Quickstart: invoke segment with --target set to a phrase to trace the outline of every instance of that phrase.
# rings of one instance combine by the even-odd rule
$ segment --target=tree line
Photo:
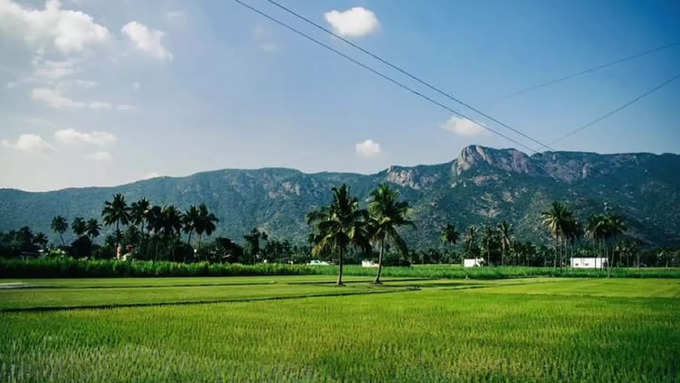
[[[565,266],[571,257],[602,257],[608,266],[669,266],[680,262],[680,252],[667,249],[643,249],[640,242],[625,237],[626,227],[623,217],[609,212],[589,217],[582,225],[567,205],[555,201],[541,216],[540,222],[552,238],[551,244],[516,240],[513,226],[504,220],[496,224],[472,225],[460,232],[454,223],[447,223],[441,230],[441,246],[415,250],[409,249],[401,233],[404,228],[415,228],[408,202],[399,200],[399,192],[385,183],[370,192],[366,208],[362,207],[346,184],[331,189],[332,202],[308,213],[306,219],[312,231],[304,244],[273,238],[261,229],[255,228],[243,234],[241,244],[224,236],[210,238],[220,221],[204,204],[188,206],[184,211],[171,204],[155,205],[144,198],[129,204],[121,193],[114,195],[111,201],[105,201],[100,217],[76,217],[69,223],[62,215],[52,218],[51,228],[59,239],[59,246],[48,247],[48,239],[44,233],[34,233],[27,227],[0,234],[0,251],[2,255],[17,256],[41,251],[56,255],[69,255],[76,258],[117,258],[189,262],[202,261],[252,264],[257,262],[306,263],[313,259],[331,260],[339,266],[338,283],[342,283],[342,266],[346,263],[357,263],[364,259],[376,260],[377,268],[375,282],[379,284],[383,265],[409,265],[415,263],[460,263],[465,258],[474,258],[487,265]],[[67,245],[63,236],[70,228],[75,239]],[[101,245],[95,240],[102,235],[103,227],[107,227],[111,233],[105,236]]]

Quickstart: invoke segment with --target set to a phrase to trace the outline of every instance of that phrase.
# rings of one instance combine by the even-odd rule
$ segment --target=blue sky
[[[179,176],[212,169],[284,166],[309,172],[328,171],[376,172],[393,164],[410,165],[451,161],[466,144],[521,148],[416,97],[230,1],[111,1],[87,0],[40,1],[0,0],[0,186],[42,191],[74,186],[113,185],[159,175]],[[680,4],[676,1],[307,1],[287,0],[283,3],[535,138],[546,143],[614,108],[680,72],[680,45],[520,96],[506,97],[519,89],[665,44],[680,42]],[[620,113],[554,146],[559,150],[610,152],[680,152],[680,79]],[[469,115],[479,116],[427,90],[261,0],[243,0]]]

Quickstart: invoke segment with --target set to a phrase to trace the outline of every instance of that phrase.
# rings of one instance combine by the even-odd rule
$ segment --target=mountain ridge
[[[122,192],[130,202],[145,196],[156,204],[173,203],[184,209],[189,205],[205,202],[220,218],[217,234],[238,239],[255,225],[269,232],[275,237],[304,241],[308,229],[303,219],[307,212],[329,201],[331,187],[346,182],[364,204],[372,188],[383,182],[392,183],[413,206],[413,217],[418,223],[418,229],[405,232],[408,242],[418,246],[438,245],[438,232],[445,223],[454,222],[461,228],[470,224],[493,224],[505,219],[516,226],[518,237],[547,240],[546,232],[539,224],[540,211],[554,200],[568,201],[582,221],[590,214],[601,213],[604,202],[628,219],[631,235],[651,244],[680,244],[680,179],[680,154],[629,153],[603,154],[584,152],[546,152],[529,155],[514,149],[496,149],[472,144],[462,149],[456,159],[440,164],[406,166],[394,165],[375,173],[324,172],[306,173],[296,169],[280,167],[253,169],[220,169],[179,177],[157,177],[116,186],[71,188],[42,192],[33,192],[16,189],[0,189],[0,232],[26,225],[49,234],[49,222],[53,215],[62,215],[71,220],[74,216],[99,217],[103,204],[114,193]]]

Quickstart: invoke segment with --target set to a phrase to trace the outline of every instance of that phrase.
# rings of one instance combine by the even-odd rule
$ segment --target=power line
[[[532,141],[537,144],[550,150],[554,149],[533,138],[519,130],[487,114],[475,107],[457,98],[451,94],[414,75],[402,68],[392,63],[376,54],[341,36],[310,19],[283,5],[273,0],[267,0],[268,2],[302,20],[327,33],[380,62],[401,73],[415,81],[463,106],[512,131]]]
[[[384,79],[413,94],[424,99],[429,102],[449,112],[469,120],[474,123],[487,130],[532,152],[538,151],[488,126],[469,117],[462,113],[455,110],[448,106],[443,104],[420,92],[411,88],[387,75],[380,72],[367,65],[362,63],[355,59],[322,42],[307,34],[287,24],[240,0],[233,0],[238,4],[297,34],[314,43],[330,51]]]
[[[654,87],[648,90],[636,97],[632,99],[620,106],[608,112],[585,124],[569,132],[563,136],[550,143],[554,144],[563,140],[603,120],[608,118],[634,104],[639,101],[643,98],[661,89],[680,77],[680,74],[677,74]]]
[[[526,93],[536,89],[549,86],[561,82],[583,75],[590,73],[621,63],[641,57],[663,50],[680,45],[680,41],[675,43],[667,44],[628,56],[606,63],[596,66],[555,79],[540,83],[518,90],[503,98],[506,99]]]
[[[518,145],[519,145],[532,152],[538,151],[486,125],[431,98],[418,91],[413,89],[389,76],[349,56],[326,44],[303,32],[287,24],[240,0],[233,0],[237,3],[281,26],[305,38],[322,47],[327,49],[353,63],[413,94],[422,98],[429,102],[463,118],[467,119],[485,129]]]

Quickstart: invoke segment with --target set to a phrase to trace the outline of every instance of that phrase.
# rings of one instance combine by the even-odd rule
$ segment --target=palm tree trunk
[[[505,250],[505,243],[503,239],[501,242],[502,246],[501,259],[501,266],[505,265],[504,264]]]
[[[385,238],[381,239],[381,244],[379,256],[378,265],[378,269],[376,278],[374,282],[376,284],[381,284],[380,278],[382,269],[383,256],[384,252],[384,239]]]
[[[343,250],[342,247],[339,251],[339,272],[337,281],[337,285],[339,286],[343,286],[344,284],[342,279],[343,275]]]

